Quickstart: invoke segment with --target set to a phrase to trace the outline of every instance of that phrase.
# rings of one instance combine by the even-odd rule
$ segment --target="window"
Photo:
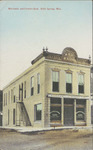
[[[31,96],[34,95],[34,77],[31,77]]]
[[[84,108],[77,108],[76,110],[77,114],[76,112],[76,117],[77,121],[80,120],[84,121],[85,119],[85,113]]]
[[[6,106],[7,104],[7,92],[6,94]]]
[[[35,120],[39,121],[40,120],[42,119],[42,104],[38,104],[36,105],[35,106]]]
[[[85,114],[86,104],[86,100],[80,99],[82,100],[78,99],[80,100],[76,100],[76,120],[79,121],[85,121]]]
[[[10,119],[9,121],[10,116],[10,112],[8,108],[8,126],[9,124]]]
[[[13,89],[11,89],[11,104],[13,101]]]
[[[57,92],[59,92],[59,72],[53,71],[52,72],[52,91]]]
[[[5,107],[5,102],[6,98],[5,97],[5,93],[4,96],[4,105]]]
[[[8,103],[10,103],[10,91],[8,91]]]
[[[26,80],[24,83],[24,98],[26,98]]]
[[[79,74],[78,77],[78,93],[84,93],[84,75],[83,74]]]
[[[40,74],[37,74],[37,93],[40,93]]]
[[[15,109],[13,109],[13,126],[15,123]]]
[[[72,74],[70,73],[66,73],[66,92],[68,93],[72,93]]]
[[[16,100],[15,92],[15,88],[13,88],[13,100],[14,104]]]
[[[51,98],[50,105],[50,120],[52,124],[53,122],[56,123],[60,123],[61,119],[61,99],[59,98]]]
[[[22,82],[19,86],[19,100],[23,101],[23,84]]]

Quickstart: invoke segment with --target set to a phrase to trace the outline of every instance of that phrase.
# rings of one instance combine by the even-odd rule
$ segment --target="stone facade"
[[[3,89],[3,125],[6,126],[23,126],[44,127],[56,126],[73,125],[90,125],[91,121],[90,114],[91,114],[90,99],[90,62],[88,59],[78,58],[76,51],[72,48],[67,47],[63,50],[62,54],[58,54],[49,52],[48,51],[44,51],[30,63],[33,65],[29,68],[10,83]]]

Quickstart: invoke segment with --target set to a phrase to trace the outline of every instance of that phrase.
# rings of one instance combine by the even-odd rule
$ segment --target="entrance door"
[[[74,105],[73,101],[74,103],[73,99],[65,99],[64,104],[64,125],[67,126],[73,126],[74,124]]]

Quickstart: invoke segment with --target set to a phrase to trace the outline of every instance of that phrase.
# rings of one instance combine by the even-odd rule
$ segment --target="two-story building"
[[[72,125],[70,126],[84,125],[89,126],[91,122],[91,117],[90,94],[90,60],[88,59],[79,58],[76,52],[73,48],[68,47],[63,50],[62,54],[53,53],[46,51],[48,50],[43,50],[43,52],[31,62],[32,66],[25,71],[16,78],[6,86],[3,90],[3,125],[6,126],[27,126],[40,127],[61,126],[65,126]]]
[[[2,126],[2,118],[3,114],[2,114],[3,102],[3,93],[1,89],[0,92],[0,126]]]

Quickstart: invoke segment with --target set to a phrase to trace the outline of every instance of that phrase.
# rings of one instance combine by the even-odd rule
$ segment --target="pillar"
[[[64,98],[62,98],[61,101],[61,121],[63,127],[64,124]]]
[[[86,125],[89,126],[91,125],[91,107],[90,100],[86,100]]]
[[[74,99],[74,125],[76,125],[76,99]]]

